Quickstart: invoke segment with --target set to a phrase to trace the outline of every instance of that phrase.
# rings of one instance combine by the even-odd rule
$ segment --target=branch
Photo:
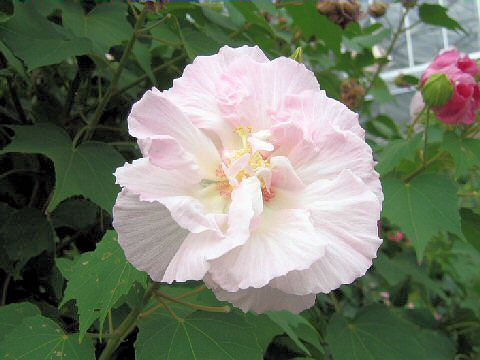
[[[148,10],[146,6],[142,9],[142,11],[136,20],[136,21],[132,35],[123,53],[119,63],[109,87],[105,95],[102,99],[95,111],[92,121],[88,125],[88,129],[85,135],[84,140],[89,140],[92,136],[94,132],[97,125],[98,124],[107,104],[112,96],[118,83],[121,74],[126,64],[128,58],[132,50],[138,36],[138,32],[144,21],[146,17]]]

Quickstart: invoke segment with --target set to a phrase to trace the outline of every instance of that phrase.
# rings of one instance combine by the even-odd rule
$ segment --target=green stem
[[[408,184],[411,180],[422,172],[432,164],[448,153],[445,152],[440,152],[429,160],[427,161],[414,171],[405,177],[403,181]]]
[[[423,108],[417,115],[414,120],[409,126],[408,130],[407,137],[410,138],[414,131],[414,129],[419,120],[425,111],[426,109],[426,107],[423,107]]]
[[[154,293],[160,297],[179,304],[198,310],[209,312],[216,312],[227,313],[231,311],[231,310],[230,306],[226,305],[227,306],[207,306],[196,304],[190,303],[180,299],[167,294],[157,289]]]
[[[427,109],[426,124],[424,132],[424,145],[423,160],[423,164],[424,168],[427,160],[427,150],[428,134],[429,118],[430,110],[428,107]]]
[[[147,15],[148,11],[146,5],[142,10],[136,21],[132,35],[123,53],[119,63],[109,87],[106,93],[97,107],[92,120],[89,124],[87,132],[83,140],[89,140],[92,136],[99,121],[110,99],[114,93],[115,89],[117,85],[121,74],[126,64],[128,58],[132,50],[137,38],[139,29],[140,29]]]
[[[98,360],[108,360],[116,350],[120,344],[131,331],[134,327],[139,316],[144,307],[148,302],[154,293],[159,284],[153,283],[149,288],[145,294],[142,302],[137,305],[123,321],[115,331],[115,336],[109,339],[105,348],[101,354]]]
[[[403,32],[402,30],[405,18],[408,13],[409,9],[405,9],[399,22],[397,29],[389,46],[384,57],[388,59],[388,57],[391,53],[392,52],[395,45],[399,38],[400,34],[404,33]],[[365,96],[367,95],[370,90],[371,90],[383,69],[387,64],[387,62],[382,62],[378,67],[365,91]]]

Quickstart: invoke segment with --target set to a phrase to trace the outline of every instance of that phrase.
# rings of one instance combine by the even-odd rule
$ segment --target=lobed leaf
[[[123,251],[116,240],[114,231],[107,231],[102,241],[98,243],[95,251],[83,253],[74,263],[72,270],[68,270],[68,264],[60,264],[60,270],[67,275],[68,281],[63,300],[60,306],[74,299],[78,308],[80,327],[80,340],[84,337],[86,332],[97,318],[100,322],[100,331],[102,331],[104,321],[109,311],[123,295],[128,294],[134,283],[138,282],[145,286],[148,275],[135,269],[125,258]]]
[[[95,360],[95,353],[93,344],[91,339],[84,339],[80,344],[78,334],[66,334],[55,322],[48,318],[38,315],[23,318],[23,321],[6,334],[2,342],[0,342],[0,358],[5,359],[21,359],[25,360],[54,359],[91,360]]]
[[[404,183],[401,179],[390,177],[383,179],[383,188],[385,197],[383,215],[393,223],[399,226],[407,235],[411,239],[419,260],[422,259],[425,248],[429,241],[441,231],[449,232],[463,238],[458,207],[457,186],[451,179],[444,175],[430,173],[417,176],[409,183]]]
[[[47,210],[52,211],[63,200],[74,195],[82,195],[100,206],[111,214],[119,188],[115,183],[113,173],[117,167],[123,165],[124,159],[116,150],[107,144],[98,142],[86,142],[75,148],[66,132],[60,128],[48,123],[43,123],[30,126],[11,126],[15,131],[15,136],[10,144],[0,151],[0,154],[9,152],[36,153],[47,156],[54,162],[56,179],[55,189]]]

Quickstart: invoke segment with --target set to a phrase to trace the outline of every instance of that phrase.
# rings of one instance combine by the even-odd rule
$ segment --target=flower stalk
[[[138,17],[137,17],[132,36],[131,37],[123,53],[117,68],[114,74],[113,78],[107,91],[99,104],[96,109],[92,119],[88,125],[88,128],[84,137],[84,141],[89,140],[92,136],[99,121],[106,107],[116,88],[121,74],[132,51],[140,30],[144,22],[148,12],[146,5]]]

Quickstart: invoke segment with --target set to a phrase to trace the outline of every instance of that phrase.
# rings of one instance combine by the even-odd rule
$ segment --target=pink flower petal
[[[317,148],[314,154],[304,154],[304,158],[308,158],[310,160],[296,167],[296,172],[305,184],[310,184],[319,179],[333,179],[345,169],[351,170],[356,176],[360,177],[363,181],[377,196],[379,201],[383,201],[383,195],[378,173],[374,169],[374,165],[371,148],[362,140],[357,136],[349,132],[342,133],[338,132],[331,132],[329,135],[317,140]]]
[[[228,301],[245,312],[250,311],[257,313],[264,313],[268,311],[278,311],[285,310],[294,313],[299,313],[313,306],[316,299],[316,295],[312,294],[301,296],[290,294],[268,286],[257,289],[255,288],[249,288],[244,290],[240,290],[236,292],[229,292],[220,288],[213,288],[214,293],[219,300]]]
[[[272,110],[279,109],[287,96],[308,90],[319,91],[319,86],[313,73],[302,64],[288,58],[278,58],[272,61],[265,63],[256,62],[249,58],[243,57],[233,63],[225,70],[225,74],[218,78],[216,98],[221,115],[236,128],[240,126],[252,126],[255,131],[267,129],[271,127],[272,120],[270,115]]]
[[[127,260],[140,270],[147,272],[154,281],[161,281],[170,262],[175,255],[188,233],[188,232],[180,227],[172,218],[168,210],[161,204],[157,202],[144,202],[139,200],[138,196],[125,190],[123,190],[118,196],[113,212],[114,219],[113,225],[118,234],[118,240],[124,251]]]
[[[246,57],[251,59],[256,62],[267,62],[268,58],[263,53],[258,46],[251,47],[245,46],[237,48],[232,48],[225,46],[220,49],[218,54],[210,56],[199,56],[193,62],[185,68],[181,78],[174,80],[172,88],[164,92],[165,96],[170,99],[200,128],[212,129],[224,141],[224,145],[227,146],[234,142],[234,138],[233,129],[230,124],[224,121],[221,117],[217,107],[216,96],[216,81],[229,65],[240,57]]]
[[[162,282],[172,283],[173,281],[182,282],[190,280],[201,280],[205,275],[209,268],[207,260],[216,257],[223,255],[224,252],[218,252],[221,247],[223,237],[219,236],[217,232],[211,231],[207,231],[197,234],[190,233],[180,247],[167,268],[164,276]]]
[[[225,255],[211,262],[210,273],[213,281],[222,288],[229,291],[236,291],[250,287],[259,288],[268,284],[273,278],[284,275],[292,270],[307,269],[316,261],[323,256],[325,243],[316,233],[310,220],[310,215],[308,211],[298,209],[280,210],[266,209],[263,214],[261,224],[255,229],[246,243],[242,246],[234,249]]]
[[[192,232],[197,233],[208,230],[221,232],[218,223],[218,217],[213,213],[209,212],[206,206],[200,200],[199,192],[201,191],[201,185],[198,184],[200,180],[199,176],[186,169],[172,170],[168,171],[155,166],[148,161],[145,157],[117,169],[115,174],[118,184],[132,192],[139,195],[140,200],[145,201],[158,201],[167,207],[170,211],[171,215],[179,225]],[[221,197],[217,193],[216,196]]]
[[[154,91],[147,91],[144,95],[141,100],[134,104],[128,119],[129,123],[129,131],[131,135],[140,139],[156,139],[165,139],[165,135],[176,140],[178,144],[176,152],[186,152],[195,159],[205,177],[209,177],[214,178],[216,170],[220,161],[220,157],[216,148],[209,138],[190,121],[179,109],[163,96],[158,90],[154,89]]]
[[[270,159],[270,163],[272,167],[272,181],[271,183],[273,187],[293,191],[297,191],[301,190],[305,188],[305,184],[303,182],[298,176],[287,157],[283,156],[275,156]]]
[[[307,188],[305,196],[301,201],[305,203],[310,210],[313,223],[318,236],[327,242],[325,254],[308,269],[301,271],[296,270],[271,281],[270,285],[288,293],[299,295],[322,292],[327,293],[343,284],[349,284],[367,271],[371,264],[382,241],[378,236],[377,222],[380,218],[381,207],[377,198],[363,182],[349,170],[344,170],[334,181],[326,181],[320,180],[312,184]]]

